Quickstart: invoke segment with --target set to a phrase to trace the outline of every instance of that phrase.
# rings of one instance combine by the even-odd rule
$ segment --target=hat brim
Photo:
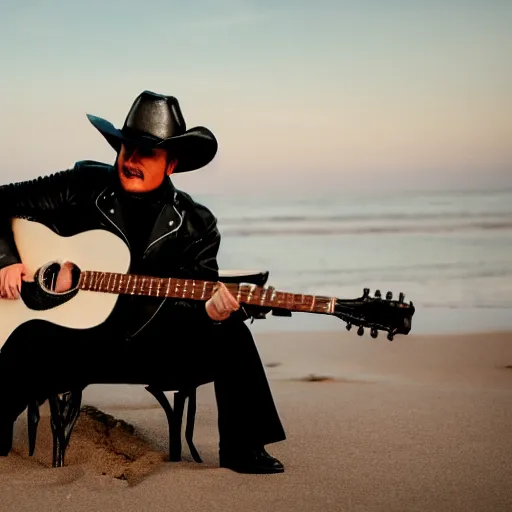
[[[87,114],[89,121],[103,136],[116,152],[119,152],[123,143],[133,144],[143,147],[153,149],[159,148],[166,149],[177,159],[178,163],[173,173],[182,173],[199,169],[210,163],[216,155],[218,148],[218,143],[212,132],[205,127],[199,126],[190,129],[180,135],[162,140],[148,135],[134,134],[125,133],[103,118]]]

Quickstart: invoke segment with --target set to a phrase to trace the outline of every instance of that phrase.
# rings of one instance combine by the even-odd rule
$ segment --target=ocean
[[[271,273],[268,283],[283,291],[350,298],[359,297],[366,286],[372,293],[378,288],[384,296],[389,289],[396,298],[401,291],[418,309],[413,320],[413,332],[460,332],[480,330],[512,329],[512,189],[492,191],[474,191],[351,195],[347,192],[341,197],[336,194],[292,196],[261,196],[197,195],[196,199],[209,207],[217,217],[222,236],[219,264],[222,269],[267,270]],[[255,330],[341,329],[345,326],[339,319],[301,313],[288,318],[269,318],[253,323]]]

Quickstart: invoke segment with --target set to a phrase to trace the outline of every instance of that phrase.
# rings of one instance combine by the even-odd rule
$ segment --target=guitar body
[[[124,273],[128,272],[130,261],[129,249],[120,238],[105,230],[93,230],[68,237],[59,236],[41,223],[21,219],[13,219],[12,226],[15,242],[22,261],[27,269],[27,277],[31,278],[39,268],[53,261],[61,263],[68,261],[78,266],[80,270],[94,270]],[[118,295],[109,293],[97,293],[89,291],[79,290],[73,298],[49,309],[37,310],[28,307],[23,298],[16,300],[0,299],[0,349],[13,331],[22,324],[34,319],[42,319],[62,326],[80,329],[93,327],[104,322],[112,311],[118,299]]]

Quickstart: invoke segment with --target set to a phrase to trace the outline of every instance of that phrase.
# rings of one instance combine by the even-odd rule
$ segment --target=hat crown
[[[186,124],[177,99],[172,96],[166,96],[149,91],[144,91],[135,99],[126,118],[123,131],[134,133],[138,132],[142,135],[146,135],[162,140],[182,134],[186,131]]]
[[[178,100],[173,96],[166,96],[145,90],[135,99],[127,115],[122,129],[117,128],[110,122],[98,116],[87,114],[88,119],[103,136],[116,152],[120,151],[123,144],[154,149],[159,148],[168,150],[177,159],[178,163],[174,171],[176,173],[191,171],[206,166],[216,155],[218,148],[217,140],[214,134],[208,129],[202,126],[196,126],[187,130],[185,121]]]

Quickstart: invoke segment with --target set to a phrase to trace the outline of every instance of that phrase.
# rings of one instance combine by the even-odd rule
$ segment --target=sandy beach
[[[25,413],[16,423],[14,454],[0,460],[0,511],[197,511],[437,511],[512,511],[512,332],[446,335],[416,335],[398,337],[391,343],[382,336],[375,340],[340,328],[340,332],[260,333],[255,336],[289,439],[267,448],[287,466],[283,475],[241,475],[218,467],[216,411],[212,384],[199,388],[195,443],[205,463],[194,464],[184,443],[184,462],[167,463],[167,424],[162,409],[142,386],[92,386],[85,391],[84,402],[133,426],[135,431],[103,425],[84,412],[78,421],[67,454],[67,467],[51,469],[51,442],[47,406],[43,407],[36,455],[28,457]]]

